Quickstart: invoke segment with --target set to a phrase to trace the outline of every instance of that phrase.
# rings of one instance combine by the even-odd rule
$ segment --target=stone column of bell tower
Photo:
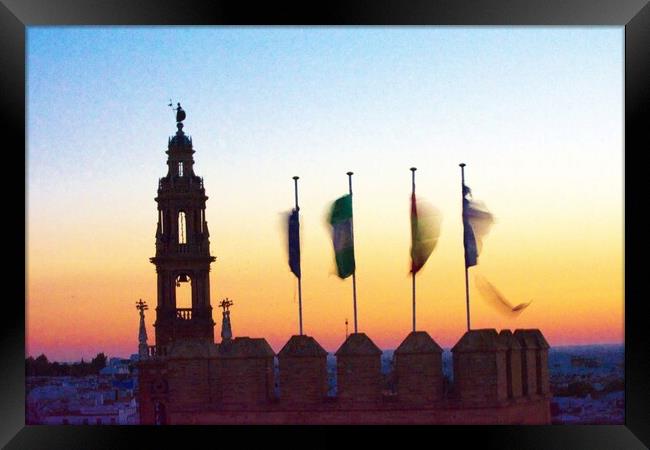
[[[165,177],[159,179],[158,194],[155,199],[158,205],[158,220],[156,232],[156,256],[149,259],[156,266],[157,276],[157,302],[155,328],[157,351],[163,351],[175,338],[194,338],[214,342],[214,325],[210,300],[209,277],[210,265],[216,258],[210,255],[208,226],[205,219],[206,197],[202,178],[194,174],[193,146],[191,138],[184,134],[182,121],[186,116],[179,104],[177,110],[177,133],[168,140],[167,161],[168,171]],[[178,308],[176,300],[176,289],[183,283],[191,283],[191,308]]]

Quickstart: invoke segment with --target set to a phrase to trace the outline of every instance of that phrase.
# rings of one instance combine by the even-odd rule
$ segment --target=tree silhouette
[[[106,367],[107,359],[105,354],[102,352],[96,355],[89,363],[82,358],[81,362],[70,364],[64,364],[57,362],[50,362],[44,354],[39,355],[37,358],[29,357],[25,359],[25,372],[27,376],[68,376],[79,377],[99,374],[100,370]]]

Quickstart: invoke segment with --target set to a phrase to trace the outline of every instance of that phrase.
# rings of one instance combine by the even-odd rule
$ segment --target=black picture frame
[[[26,27],[34,25],[173,25],[212,24],[255,25],[616,25],[625,27],[625,255],[625,425],[554,426],[495,426],[417,427],[419,441],[462,448],[473,443],[481,448],[520,449],[552,448],[627,449],[645,448],[650,445],[650,352],[640,274],[635,269],[642,265],[641,250],[646,244],[641,232],[646,223],[632,218],[644,209],[639,180],[643,180],[642,154],[648,147],[648,113],[650,109],[650,7],[647,0],[414,0],[409,2],[396,0],[333,0],[326,2],[269,2],[252,5],[244,1],[202,1],[164,2],[153,0],[0,0],[0,62],[1,122],[3,126],[3,154],[12,160],[5,172],[20,176],[20,166],[27,174],[25,119]],[[25,340],[25,284],[13,282],[5,284],[4,322],[0,328],[2,355],[0,386],[3,414],[0,423],[0,442],[9,449],[30,448],[131,448],[136,439],[145,439],[144,448],[164,448],[174,442],[191,447],[204,441],[218,446],[225,435],[235,438],[238,446],[250,439],[280,440],[281,445],[300,444],[303,430],[318,433],[318,445],[339,446],[342,439],[328,427],[291,428],[285,436],[277,437],[286,427],[255,427],[256,433],[243,432],[243,428],[207,427],[54,427],[25,425]],[[5,176],[6,200],[17,202],[4,217],[14,229],[26,230],[25,197],[20,198],[20,183]],[[363,427],[364,435],[382,439],[384,444],[395,445],[412,436],[413,429],[401,427]],[[18,268],[25,259],[26,242],[9,236],[5,241],[5,257],[10,266]]]

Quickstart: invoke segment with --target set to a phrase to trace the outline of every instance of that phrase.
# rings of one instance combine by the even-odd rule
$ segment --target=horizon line
[[[573,344],[551,345],[549,350],[562,348],[585,347],[612,346],[625,346],[625,342],[600,342],[602,343],[579,344]],[[137,355],[137,351],[128,356],[118,356],[112,355],[101,351],[96,354],[104,353],[107,359],[116,358],[129,360],[132,355]],[[56,362],[63,363],[75,363],[80,362],[83,357],[78,360],[63,360],[57,361],[48,359],[48,362],[52,363]],[[31,357],[35,359],[42,355],[48,356],[44,353],[37,355],[28,355],[24,358],[27,359]],[[381,349],[383,353],[397,350],[395,348],[389,348],[387,349]],[[452,347],[442,347],[443,351],[447,352],[451,352]],[[337,350],[327,351],[328,355],[333,355]],[[277,358],[277,353],[273,356]],[[91,362],[89,360],[83,362]]]

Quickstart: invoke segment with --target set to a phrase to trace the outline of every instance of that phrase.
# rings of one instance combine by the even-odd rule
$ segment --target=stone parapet
[[[523,393],[522,388],[522,363],[521,346],[518,340],[515,338],[510,330],[502,330],[499,334],[499,339],[506,348],[506,366],[507,392],[508,398],[517,398],[521,397]]]
[[[455,393],[462,402],[468,405],[485,405],[496,404],[507,399],[508,395],[507,386],[506,361],[506,352],[507,348],[500,339],[495,329],[478,329],[466,332],[456,345],[452,349],[453,357]]]
[[[232,340],[223,342],[218,346],[217,362],[213,378],[216,382],[215,389],[216,393],[215,397],[216,403],[224,407],[237,408],[248,408],[254,405],[267,403],[274,398],[274,390],[275,380],[273,368],[273,362],[275,354],[265,339],[261,338],[238,337]]]
[[[548,361],[548,344],[539,330],[508,330],[481,329],[468,331],[452,349],[454,378],[452,392],[443,389],[442,350],[426,332],[411,332],[394,352],[393,378],[397,396],[383,392],[380,349],[363,332],[350,335],[337,351],[337,396],[327,397],[327,353],[313,337],[293,336],[278,353],[280,397],[275,396],[274,354],[266,340],[242,337],[216,344],[200,339],[178,339],[166,347],[166,353],[144,359],[138,363],[138,398],[141,423],[302,423],[325,424],[347,423],[496,424],[550,424]]]
[[[354,333],[349,336],[336,353],[337,363],[337,397],[339,403],[360,405],[369,404],[374,404],[381,401],[382,390],[381,379],[381,350],[363,333]]]
[[[539,395],[546,396],[550,395],[550,385],[548,363],[548,350],[550,346],[539,329],[517,329],[514,334],[525,349],[522,348],[522,357],[525,351],[526,357],[526,365],[522,364],[522,371],[527,371],[523,379],[527,380],[528,384],[527,395]]]
[[[287,404],[301,405],[319,403],[323,402],[327,394],[327,368],[326,363],[327,353],[313,337],[302,335],[296,335],[291,337],[278,354],[280,395],[281,401]]]
[[[403,404],[420,405],[432,404],[441,401],[443,396],[442,348],[425,332],[411,332],[394,352],[394,367],[398,402]]]
[[[518,340],[521,346],[522,378],[522,387],[523,395],[528,396],[532,396],[537,395],[537,376],[536,372],[537,362],[537,351],[539,347],[538,341],[536,336],[528,331],[531,330],[516,329],[513,336]]]

